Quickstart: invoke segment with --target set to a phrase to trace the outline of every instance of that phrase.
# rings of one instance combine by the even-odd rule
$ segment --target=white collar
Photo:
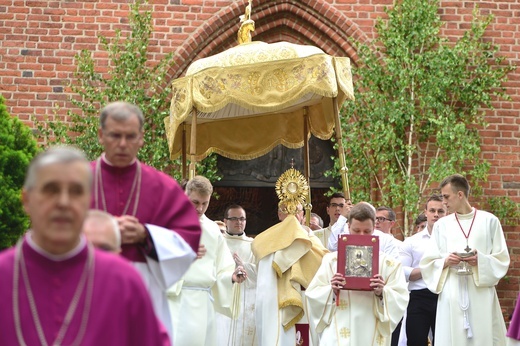
[[[114,167],[114,165],[106,158],[106,154],[103,152],[101,156],[102,160],[107,164],[110,166]],[[134,158],[130,164],[127,166],[130,166],[136,162],[137,158]]]
[[[31,230],[27,232],[26,240],[28,244],[33,250],[37,252],[41,255],[51,260],[59,262],[60,261],[64,261],[74,257],[83,250],[86,245],[86,239],[84,235],[81,235],[78,245],[69,251],[63,254],[57,255],[50,253],[34,242],[33,238],[32,240],[33,231]]]

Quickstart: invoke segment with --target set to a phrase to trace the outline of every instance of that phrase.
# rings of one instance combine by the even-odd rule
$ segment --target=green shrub
[[[21,191],[28,164],[37,152],[37,144],[32,135],[31,130],[18,119],[10,116],[5,106],[5,100],[0,94],[0,249],[4,249],[13,245],[29,226],[28,218],[23,209],[21,201]]]

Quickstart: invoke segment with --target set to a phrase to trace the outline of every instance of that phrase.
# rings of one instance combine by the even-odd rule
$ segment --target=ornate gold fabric
[[[278,299],[278,306],[282,313],[282,324],[287,331],[303,317],[303,303],[301,297],[301,287],[307,288],[320,266],[322,258],[328,251],[317,242],[313,242],[294,215],[289,215],[281,222],[273,226],[256,236],[252,244],[252,251],[258,261],[270,254],[275,253],[272,265],[277,275]]]
[[[208,60],[203,59],[191,65],[187,76],[174,81],[172,85],[172,98],[170,114],[165,120],[171,158],[180,157],[182,144],[182,122],[191,123],[194,108],[197,112],[197,135],[195,159],[199,161],[211,153],[218,153],[229,158],[242,160],[255,158],[267,153],[279,143],[291,148],[301,147],[307,138],[303,139],[303,111],[307,107],[311,133],[321,139],[328,139],[333,135],[334,122],[333,100],[335,96],[340,106],[347,98],[353,99],[353,88],[349,58],[332,57],[315,47],[286,44],[266,44],[259,41],[241,45],[217,55]],[[187,126],[186,139],[191,137],[191,126]],[[188,139],[187,154],[191,152],[190,144]]]

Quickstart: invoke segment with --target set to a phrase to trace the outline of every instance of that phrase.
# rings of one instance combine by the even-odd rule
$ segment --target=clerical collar
[[[84,235],[80,236],[80,240],[77,246],[72,249],[66,253],[58,255],[52,254],[47,251],[34,242],[32,238],[33,232],[29,231],[26,236],[26,240],[28,244],[33,250],[37,252],[41,255],[51,260],[59,262],[60,261],[64,261],[74,257],[78,254],[85,248],[86,244],[86,239]]]
[[[103,161],[107,164],[112,167],[116,167],[106,158],[106,154],[104,153],[102,153],[101,157]],[[127,166],[130,166],[134,164],[137,160],[137,158],[134,158],[130,164]]]
[[[234,236],[239,237],[245,234],[243,233],[245,232],[243,232],[239,234],[232,234],[227,231],[225,232],[230,236]]]

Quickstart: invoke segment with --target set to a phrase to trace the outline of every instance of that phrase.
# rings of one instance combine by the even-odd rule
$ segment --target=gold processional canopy
[[[330,139],[334,131],[337,109],[345,100],[354,98],[350,61],[348,57],[331,57],[316,47],[293,44],[287,42],[267,43],[256,41],[242,44],[213,56],[195,61],[188,69],[185,77],[177,79],[172,83],[172,98],[170,116],[165,118],[165,122],[171,158],[175,159],[181,155],[183,146],[183,128],[186,132],[184,138],[192,137],[192,127],[182,125],[196,123],[196,142],[187,141],[185,150],[197,162],[213,152],[235,160],[253,159],[267,153],[278,144],[291,148],[300,148],[308,138],[304,138],[304,112],[308,115],[310,133],[323,140]]]
[[[307,142],[311,134],[323,140],[330,139],[335,131],[343,186],[346,198],[350,198],[339,116],[339,108],[346,99],[354,99],[350,60],[346,57],[331,57],[316,47],[280,42],[270,44],[251,40],[251,32],[255,30],[255,23],[251,18],[252,0],[248,0],[244,15],[240,16],[241,25],[238,34],[239,45],[223,52],[194,62],[188,69],[185,77],[173,80],[170,116],[164,118],[171,159],[183,156],[183,177],[188,154],[190,158],[190,178],[195,174],[195,164],[213,152],[234,160],[249,160],[264,155],[280,144],[290,148],[304,147],[305,174],[308,184],[310,177],[309,155]],[[308,219],[310,214],[310,188],[306,204]]]

